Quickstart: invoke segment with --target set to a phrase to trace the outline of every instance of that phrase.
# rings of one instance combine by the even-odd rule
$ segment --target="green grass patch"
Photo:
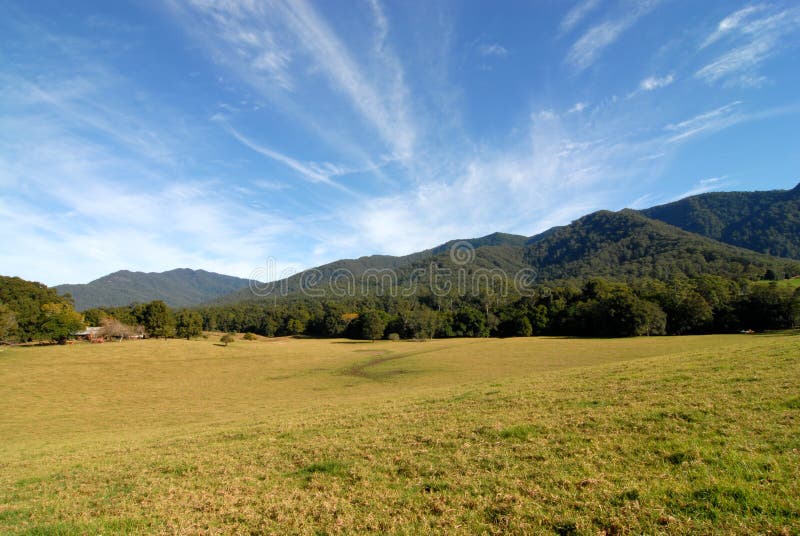
[[[526,440],[532,436],[536,435],[540,435],[544,432],[542,427],[528,424],[523,424],[510,427],[504,429],[499,432],[499,436],[505,439],[522,440]]]
[[[307,478],[317,474],[341,477],[347,475],[347,465],[341,462],[333,460],[325,460],[327,461],[316,462],[308,465],[295,472],[300,476]]]

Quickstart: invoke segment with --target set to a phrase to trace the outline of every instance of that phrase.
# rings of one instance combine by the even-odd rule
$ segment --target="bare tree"
[[[102,333],[105,337],[112,338],[117,338],[121,341],[125,338],[132,336],[135,332],[134,328],[112,317],[105,317],[102,322]]]

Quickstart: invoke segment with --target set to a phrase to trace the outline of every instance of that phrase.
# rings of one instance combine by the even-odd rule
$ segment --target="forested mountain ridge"
[[[618,212],[600,211],[583,217],[566,226],[556,227],[530,238],[498,233],[480,238],[451,241],[431,249],[401,257],[375,256],[337,261],[296,275],[263,288],[261,295],[248,288],[212,301],[216,305],[258,300],[267,295],[272,298],[310,288],[331,289],[331,281],[344,274],[355,277],[355,292],[362,293],[365,276],[387,270],[392,271],[398,285],[408,288],[412,279],[424,288],[432,265],[453,274],[462,269],[471,275],[479,270],[501,270],[510,280],[523,269],[535,273],[536,283],[575,282],[592,277],[602,277],[610,280],[629,281],[641,278],[650,278],[667,281],[677,276],[694,277],[705,274],[730,278],[761,279],[768,269],[782,277],[800,274],[800,262],[778,258],[722,243],[647,217],[636,211],[627,209]],[[469,245],[474,249],[464,254],[469,257],[468,262],[461,264],[452,249]]]
[[[645,277],[667,280],[677,276],[718,275],[730,278],[759,279],[769,269],[780,277],[800,274],[800,264],[785,258],[800,259],[800,188],[787,191],[708,193],[644,210],[600,211],[583,217],[567,225],[552,228],[533,237],[501,233],[494,233],[483,237],[450,241],[429,249],[403,256],[375,255],[335,261],[276,282],[264,292],[253,292],[245,279],[185,269],[155,274],[121,271],[84,285],[58,285],[59,293],[72,293],[78,311],[100,306],[112,307],[159,299],[174,307],[192,306],[204,303],[228,304],[262,299],[265,295],[295,294],[303,288],[325,286],[343,272],[357,279],[378,272],[392,271],[398,284],[405,284],[430,267],[501,270],[510,277],[524,269],[536,271],[537,282],[579,281],[593,276],[622,281]],[[461,266],[453,256],[453,247],[468,248],[469,263]]]
[[[405,284],[416,270],[428,271],[432,264],[439,267],[452,265],[451,251],[455,248],[471,247],[474,254],[471,258],[469,269],[473,270],[479,268],[491,269],[498,268],[515,272],[527,266],[523,258],[523,247],[528,239],[524,236],[502,233],[495,233],[482,237],[449,241],[433,248],[403,256],[375,255],[339,260],[304,271],[273,283],[240,289],[234,293],[217,298],[208,302],[215,304],[231,304],[241,302],[259,300],[267,295],[271,298],[280,295],[299,293],[303,288],[318,287],[329,287],[331,280],[344,275],[354,277],[360,283],[372,274],[378,277],[387,271],[391,271],[395,275],[397,284]]]
[[[618,212],[601,211],[585,216],[566,226],[560,227],[530,239],[525,249],[524,257],[527,263],[538,271],[541,280],[580,279],[591,277],[604,277],[609,279],[626,280],[644,277],[667,280],[677,275],[692,277],[703,274],[717,275],[732,278],[759,278],[769,268],[777,273],[795,275],[799,262],[786,261],[712,240],[646,217],[635,211],[626,209]]]
[[[65,284],[54,287],[61,295],[68,293],[72,295],[76,309],[80,311],[101,306],[113,307],[158,300],[162,300],[171,307],[185,307],[199,304],[236,291],[248,285],[248,280],[241,278],[204,271],[182,268],[159,273],[134,272],[123,270],[105,276],[86,284]]]
[[[750,192],[716,192],[703,194],[643,210],[643,215],[722,242],[776,256],[800,259],[800,183],[794,189]]]

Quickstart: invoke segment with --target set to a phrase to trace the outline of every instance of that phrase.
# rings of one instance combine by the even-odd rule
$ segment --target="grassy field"
[[[488,534],[800,534],[800,336],[785,334],[603,340],[549,338],[440,340],[424,342],[264,339],[222,347],[211,341],[161,341],[3,349],[0,355],[0,534],[110,534],[114,533],[255,534],[397,533]]]
[[[766,280],[759,281],[759,284],[768,285],[772,283],[776,283],[779,287],[783,287],[787,288],[794,289],[800,288],[800,277],[796,277],[789,279],[781,279],[776,281],[772,281]]]

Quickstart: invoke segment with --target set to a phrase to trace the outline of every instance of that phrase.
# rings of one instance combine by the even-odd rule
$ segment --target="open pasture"
[[[289,339],[238,340],[226,348],[209,340],[152,340],[105,344],[3,349],[0,363],[0,533],[16,534],[173,533],[199,534],[321,533],[462,533],[622,534],[637,533],[797,534],[800,529],[800,338],[791,334],[593,340],[557,338],[463,339],[410,342]]]

